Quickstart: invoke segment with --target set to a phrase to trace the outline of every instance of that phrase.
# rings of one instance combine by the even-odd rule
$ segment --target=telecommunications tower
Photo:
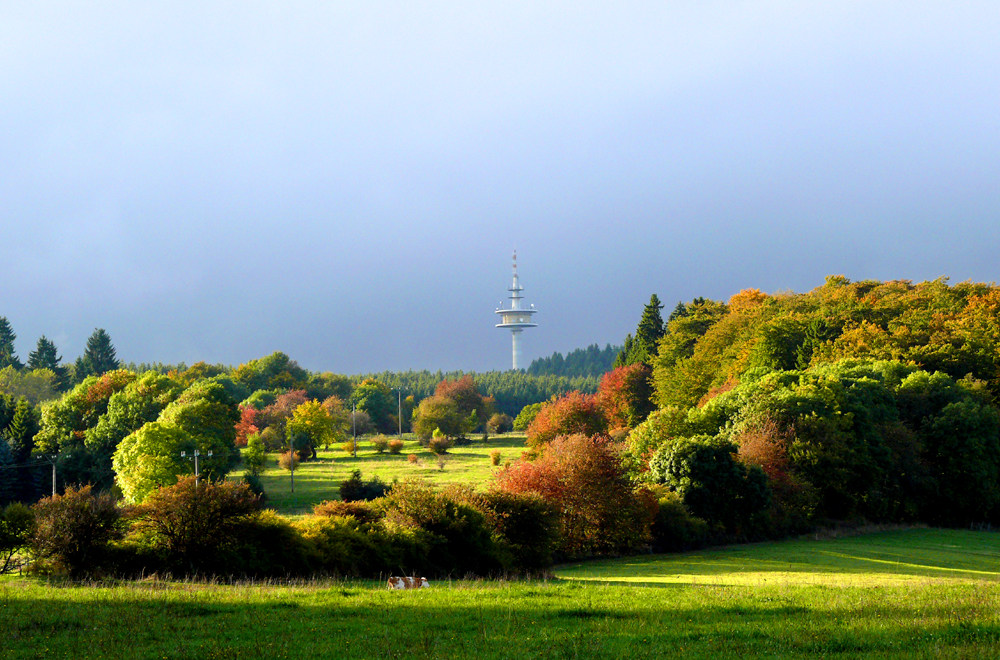
[[[520,342],[520,334],[524,328],[537,327],[537,324],[532,322],[532,315],[536,313],[533,304],[528,308],[523,308],[521,303],[523,287],[519,284],[515,251],[513,255],[513,279],[512,286],[507,290],[511,292],[510,298],[511,304],[509,309],[504,309],[502,303],[495,313],[501,315],[502,322],[495,327],[509,329],[512,333],[513,369],[517,370],[519,366]]]

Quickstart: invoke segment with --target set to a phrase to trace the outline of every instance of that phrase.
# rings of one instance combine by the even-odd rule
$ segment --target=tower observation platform
[[[511,302],[509,308],[498,307],[494,313],[500,315],[501,321],[495,327],[509,329],[512,334],[512,359],[513,369],[519,369],[520,344],[520,334],[524,328],[537,327],[532,318],[536,311],[533,304],[526,308],[522,303],[523,298],[522,293],[524,289],[519,283],[517,268],[516,250],[513,255],[513,278],[512,285],[508,290],[510,294],[509,298]]]

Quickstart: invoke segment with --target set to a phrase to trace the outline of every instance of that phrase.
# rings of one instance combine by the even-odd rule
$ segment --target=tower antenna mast
[[[512,368],[515,370],[519,369],[520,346],[520,334],[524,328],[537,327],[532,318],[536,311],[533,304],[529,307],[524,307],[522,303],[523,297],[522,293],[524,289],[519,283],[517,268],[517,257],[515,249],[512,259],[513,263],[512,268],[513,274],[512,285],[508,290],[510,294],[509,298],[511,302],[509,308],[499,307],[494,313],[501,315],[501,322],[496,327],[509,329],[512,334]]]

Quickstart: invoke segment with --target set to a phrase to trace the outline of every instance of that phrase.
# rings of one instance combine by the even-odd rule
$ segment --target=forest
[[[945,527],[1000,525],[1000,287],[977,283],[852,281],[836,275],[810,292],[773,294],[745,288],[725,302],[699,298],[677,304],[664,321],[660,299],[654,294],[606,372],[598,378],[503,372],[481,374],[414,372],[348,376],[309,372],[280,352],[233,367],[208,365],[119,365],[105,332],[97,330],[84,355],[66,370],[40,360],[43,342],[23,366],[5,345],[7,381],[26,391],[43,379],[58,397],[0,396],[0,497],[5,502],[34,502],[49,491],[53,463],[58,493],[35,503],[35,549],[72,572],[86,572],[92,560],[49,551],[36,530],[63,529],[60,515],[100,497],[112,532],[102,542],[114,572],[218,570],[221,565],[245,574],[376,574],[399,567],[435,575],[535,570],[569,558],[689,549],[710,544],[778,538],[833,524],[922,522]],[[458,443],[519,427],[527,432],[524,457],[501,466],[489,483],[440,490],[418,482],[351,484],[355,497],[320,504],[305,521],[287,521],[260,508],[258,466],[268,453],[283,452],[286,463],[315,460],[318,448],[335,445],[359,427],[366,433],[412,432],[422,445],[442,455]],[[170,535],[170,511],[204,496],[215,502],[220,532],[215,546],[195,552]],[[202,490],[189,478],[193,451],[201,452]],[[608,354],[594,346],[578,354],[582,358]],[[295,540],[286,548],[267,543],[270,537]],[[116,497],[133,507],[126,521]],[[243,480],[224,479],[242,465]],[[1,331],[14,335],[4,318]]]

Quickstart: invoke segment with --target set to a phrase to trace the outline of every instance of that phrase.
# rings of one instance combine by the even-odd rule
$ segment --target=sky
[[[595,344],[620,344],[654,292],[668,305],[699,296],[723,300],[745,288],[805,292],[826,278],[995,281],[1000,216],[1000,2],[851,1],[463,2],[133,2],[5,0],[0,5],[0,312],[9,319],[23,360],[43,334],[56,342],[66,363],[77,358],[94,328],[105,328],[123,361],[237,364],[281,350],[310,370],[349,373],[414,369],[482,371],[511,368],[511,339],[492,313],[507,296],[514,248],[526,302],[536,305],[538,326],[521,335],[524,361]]]

